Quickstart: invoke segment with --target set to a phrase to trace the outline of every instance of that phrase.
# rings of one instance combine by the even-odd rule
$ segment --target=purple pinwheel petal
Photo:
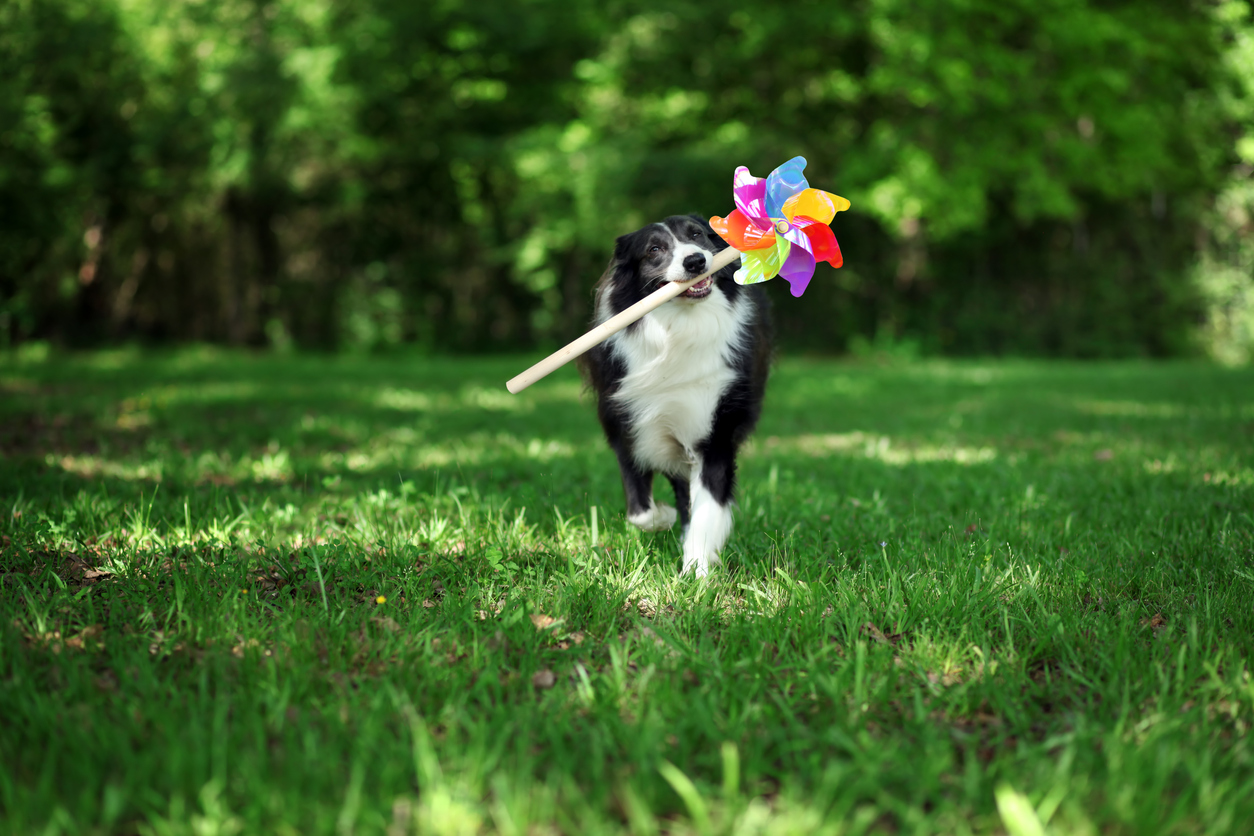
[[[775,169],[766,179],[765,191],[766,213],[771,218],[781,219],[786,217],[783,211],[783,204],[791,197],[809,187],[803,173],[807,163],[804,157],[797,156]]]
[[[780,267],[780,275],[788,280],[790,292],[799,297],[810,283],[810,277],[814,275],[814,245],[803,229],[786,221],[776,222],[775,234],[792,244],[788,256]]]
[[[746,166],[740,166],[735,171],[733,188],[734,198],[737,207],[752,224],[762,230],[772,229],[772,223],[767,215],[765,202],[766,180],[752,176]]]
[[[807,236],[798,230],[794,229],[784,236],[792,245],[787,258],[778,274],[789,282],[791,294],[795,297],[800,297],[808,285],[814,273],[816,264],[815,258],[810,249],[810,243]],[[794,234],[804,240],[804,245],[794,241]]]

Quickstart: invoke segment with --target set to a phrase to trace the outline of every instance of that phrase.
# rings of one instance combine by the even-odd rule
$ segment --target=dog
[[[720,553],[731,532],[737,451],[759,420],[772,356],[772,337],[768,302],[761,288],[734,282],[735,262],[687,290],[586,353],[583,362],[585,377],[596,396],[599,420],[620,467],[629,522],[645,531],[670,530],[678,516],[683,529],[683,573],[704,577],[721,562]],[[667,282],[689,280],[707,271],[714,254],[728,246],[699,215],[677,215],[618,238],[610,264],[596,287],[594,325],[606,321]],[[655,502],[652,487],[655,472],[665,474],[674,489],[675,507]]]

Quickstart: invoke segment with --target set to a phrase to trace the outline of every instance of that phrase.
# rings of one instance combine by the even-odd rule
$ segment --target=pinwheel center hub
[[[788,232],[789,224],[786,220],[775,220],[775,228],[776,232],[782,235]]]

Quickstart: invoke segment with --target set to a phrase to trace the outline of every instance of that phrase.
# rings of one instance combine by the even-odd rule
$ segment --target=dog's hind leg
[[[669,506],[656,504],[653,499],[652,492],[653,472],[644,470],[638,466],[627,451],[617,451],[627,506],[628,522],[643,530],[651,532],[671,529],[677,516],[675,509]]]

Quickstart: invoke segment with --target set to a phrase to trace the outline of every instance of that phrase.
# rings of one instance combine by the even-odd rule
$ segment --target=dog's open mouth
[[[712,290],[713,276],[708,276],[689,287],[685,292],[681,294],[684,298],[702,298],[709,295]]]

